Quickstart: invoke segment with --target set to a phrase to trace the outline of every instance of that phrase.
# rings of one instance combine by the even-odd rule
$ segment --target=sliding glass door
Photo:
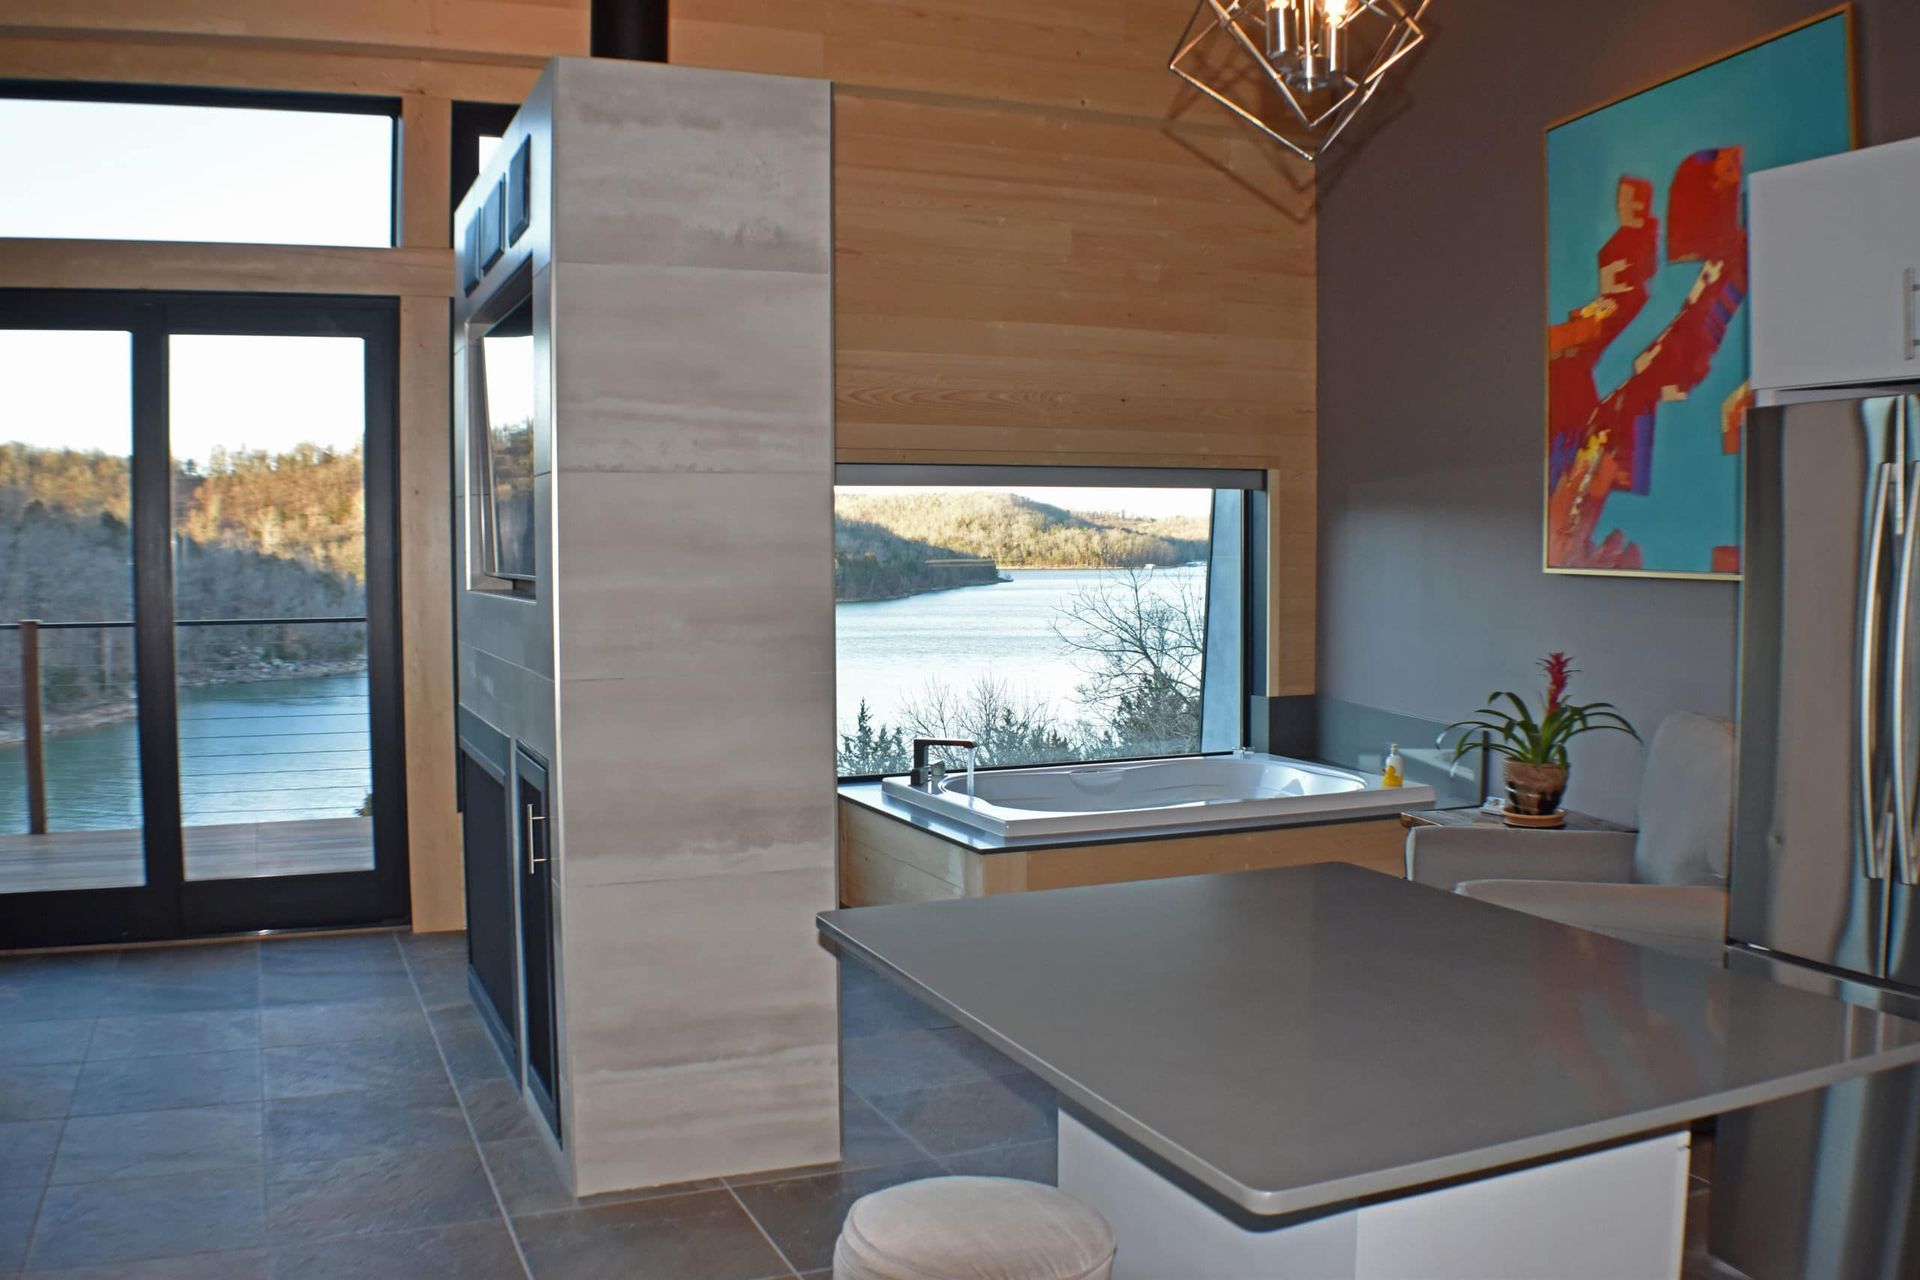
[[[132,334],[112,329],[12,329],[0,331],[0,893],[135,888],[146,885],[133,630],[134,586],[131,527],[133,430]]]
[[[0,947],[393,920],[407,912],[393,567],[394,310],[391,303],[350,298],[0,294],[0,724]]]
[[[351,335],[176,334],[168,341],[177,716],[185,871],[189,881],[371,870],[374,866],[365,566],[365,340]]]

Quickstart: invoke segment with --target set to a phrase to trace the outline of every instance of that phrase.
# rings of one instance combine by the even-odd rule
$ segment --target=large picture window
[[[915,736],[972,739],[981,767],[1226,751],[1243,744],[1248,493],[1260,485],[1260,473],[1098,469],[841,466],[835,493],[835,557],[838,767],[843,778],[905,772]]]
[[[0,95],[0,234],[9,237],[382,247],[394,244],[395,105],[391,100],[284,94],[242,94],[212,90],[37,86]]]

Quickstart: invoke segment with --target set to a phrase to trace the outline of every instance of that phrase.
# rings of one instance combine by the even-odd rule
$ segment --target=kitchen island
[[[1050,1083],[1061,1095],[1059,1184],[1106,1214],[1121,1242],[1114,1280],[1254,1280],[1267,1277],[1674,1277],[1680,1268],[1690,1125],[1699,1119],[1920,1061],[1919,1024],[1355,868],[1323,865],[824,913],[819,930],[844,959],[870,965]]]

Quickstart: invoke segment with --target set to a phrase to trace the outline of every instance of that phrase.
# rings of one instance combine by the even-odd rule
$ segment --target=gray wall
[[[1537,688],[1533,663],[1551,648],[1576,656],[1576,694],[1615,699],[1646,732],[1673,709],[1732,714],[1737,590],[1733,584],[1551,576],[1540,573],[1544,277],[1542,126],[1832,6],[1824,0],[1532,0],[1440,0],[1432,6],[1432,35],[1394,101],[1378,100],[1353,145],[1322,167],[1319,220],[1320,690],[1324,696],[1427,719],[1453,719],[1494,688]],[[1856,7],[1864,144],[1920,134],[1920,104],[1910,63],[1920,46],[1920,2],[1860,0]],[[1610,817],[1632,818],[1641,751],[1619,735],[1594,735],[1575,748],[1571,805]]]

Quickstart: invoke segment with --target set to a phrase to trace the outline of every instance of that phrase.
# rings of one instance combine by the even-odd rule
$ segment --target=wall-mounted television
[[[535,579],[534,473],[535,361],[531,298],[526,298],[482,333],[477,343],[480,375],[474,394],[479,411],[472,419],[483,441],[480,463],[484,469],[486,501],[482,504],[487,574],[522,583]]]

